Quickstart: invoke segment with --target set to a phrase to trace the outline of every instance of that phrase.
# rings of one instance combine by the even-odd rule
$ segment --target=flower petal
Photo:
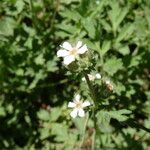
[[[79,102],[81,97],[78,93],[75,97],[75,101]]]
[[[71,44],[68,42],[64,42],[62,45],[63,48],[67,50],[71,50],[72,48]]]
[[[82,41],[78,41],[76,45],[76,48],[79,49],[82,45]]]
[[[110,84],[110,80],[106,80],[105,82],[106,84]]]
[[[95,79],[95,77],[93,75],[89,74],[88,75],[90,81],[94,81]]]
[[[81,77],[83,78],[80,80],[85,81],[86,80],[85,77]]]
[[[75,57],[73,55],[69,55],[65,57],[64,58],[64,63],[65,65],[69,65],[71,62],[75,61]]]
[[[78,109],[73,109],[73,110],[70,114],[71,117],[73,118],[77,117]]]
[[[80,54],[84,54],[87,50],[88,51],[87,47],[88,46],[84,45],[82,47],[78,49],[78,53]]]
[[[94,76],[96,76],[96,79],[101,79],[101,75],[98,73]]]
[[[91,105],[89,101],[84,101],[86,102],[83,102],[82,106],[83,108]]]
[[[78,114],[80,117],[84,117],[85,115],[85,113],[83,109],[79,109],[78,112]]]
[[[69,102],[68,105],[68,107],[73,108],[77,105],[76,104],[72,102]]]
[[[69,53],[67,50],[58,50],[57,53],[57,57],[64,57],[70,54]]]

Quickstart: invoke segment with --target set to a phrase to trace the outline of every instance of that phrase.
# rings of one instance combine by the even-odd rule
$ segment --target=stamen
[[[77,54],[77,50],[78,49],[74,48],[68,52],[70,52],[70,55],[72,55],[76,56]]]

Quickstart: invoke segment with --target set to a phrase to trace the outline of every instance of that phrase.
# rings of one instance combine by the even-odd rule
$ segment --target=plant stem
[[[94,102],[95,107],[96,105],[96,97],[94,89],[91,82],[90,81],[88,76],[86,72],[83,72],[87,83],[91,94],[91,96]]]
[[[92,140],[92,150],[95,150],[95,138],[96,132],[94,128],[94,130]]]
[[[94,124],[94,128],[92,140],[92,150],[95,150],[95,143],[96,131],[97,127],[96,122],[97,122],[96,115],[96,111],[93,107],[93,116]]]
[[[97,105],[96,98],[96,97],[94,89],[92,84],[89,79],[88,75],[85,71],[84,74],[84,75],[88,85],[91,95],[92,98],[94,103],[93,112],[93,117],[94,125],[94,129],[92,141],[92,150],[96,149],[95,148],[95,139],[97,126],[96,123],[97,122],[96,115],[96,105],[97,107],[96,103]]]
[[[83,131],[82,139],[80,144],[79,148],[80,150],[82,146],[85,138],[86,127],[88,122],[89,116],[89,114],[87,114],[87,115],[84,126]]]

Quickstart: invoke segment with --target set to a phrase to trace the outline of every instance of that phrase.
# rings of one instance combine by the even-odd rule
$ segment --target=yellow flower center
[[[77,50],[78,49],[74,48],[73,49],[69,51],[70,55],[72,55],[76,56],[77,54]]]
[[[82,108],[82,102],[76,102],[76,108]]]

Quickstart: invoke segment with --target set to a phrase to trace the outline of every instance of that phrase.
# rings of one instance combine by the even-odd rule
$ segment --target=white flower
[[[98,73],[97,72],[95,76],[96,78],[97,79],[101,79],[101,75]]]
[[[77,94],[74,99],[73,102],[69,102],[68,105],[69,108],[73,108],[73,110],[70,114],[72,118],[74,118],[78,116],[80,117],[84,117],[85,115],[85,113],[83,109],[86,107],[91,105],[89,101],[83,101],[85,102],[80,101],[81,96],[78,94]]]
[[[81,54],[83,54],[87,51],[88,51],[87,47],[84,43],[84,46],[81,41],[78,41],[76,45],[77,46],[72,47],[72,46],[69,42],[65,42],[60,46],[63,48],[57,51],[57,56],[59,57],[63,57],[64,59],[64,63],[65,65],[69,65],[71,62],[75,61],[76,57]]]
[[[94,75],[88,74],[88,77],[90,81],[94,81],[96,79],[101,79],[101,75],[98,73],[97,73]],[[82,81],[85,81],[85,77],[84,78],[83,76]]]

